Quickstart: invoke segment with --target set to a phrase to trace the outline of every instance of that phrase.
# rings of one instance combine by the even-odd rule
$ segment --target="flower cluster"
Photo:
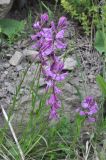
[[[79,108],[75,111],[80,112],[78,113],[82,116],[86,116],[88,121],[91,122],[95,122],[96,118],[95,120],[95,115],[98,111],[98,106],[96,102],[92,96],[88,96],[82,101],[81,106],[83,108]]]
[[[47,105],[50,105],[51,107],[49,119],[57,119],[58,117],[57,111],[61,106],[61,104],[58,98],[58,94],[62,93],[61,92],[61,90],[57,87],[57,83],[62,81],[63,80],[64,80],[67,75],[67,73],[65,72],[63,72],[64,64],[56,54],[56,51],[59,50],[63,50],[65,49],[67,45],[65,43],[64,36],[65,30],[67,27],[67,21],[66,17],[61,17],[59,20],[57,25],[55,25],[54,21],[51,21],[49,24],[49,18],[47,14],[46,13],[42,15],[41,14],[40,20],[34,23],[33,27],[35,30],[35,34],[31,36],[32,40],[36,42],[35,43],[33,46],[39,53],[38,57],[39,56],[42,66],[42,72],[45,77],[46,85],[47,83],[46,91],[51,90],[51,95],[49,99],[47,101]]]

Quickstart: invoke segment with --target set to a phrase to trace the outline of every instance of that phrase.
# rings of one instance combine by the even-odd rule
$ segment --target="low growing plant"
[[[61,3],[66,12],[70,14],[71,17],[77,20],[81,23],[86,34],[89,34],[91,29],[91,27],[97,26],[99,24],[100,20],[100,12],[98,12],[102,10],[101,9],[102,6],[100,5],[98,0],[91,0],[93,1],[87,0],[61,0]],[[106,20],[106,16],[105,14],[103,15]]]

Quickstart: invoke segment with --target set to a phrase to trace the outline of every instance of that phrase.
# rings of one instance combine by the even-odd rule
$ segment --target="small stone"
[[[67,70],[74,70],[77,64],[77,61],[72,58],[73,57],[69,57],[65,59],[64,65],[64,69]]]
[[[29,49],[25,49],[23,52],[24,56],[28,58],[28,60],[30,60],[32,62],[36,61],[34,60],[39,61],[39,57],[36,55],[38,55],[38,51],[31,50]]]
[[[1,82],[3,82],[6,76],[5,74],[1,74],[0,81]]]
[[[10,64],[9,63],[5,63],[4,66],[4,68],[9,68],[10,66]]]
[[[23,58],[23,54],[21,52],[17,51],[16,51],[14,55],[12,57],[9,62],[11,65],[16,66],[21,62]]]
[[[39,86],[41,87],[45,85],[46,85],[46,83],[44,79],[44,78],[41,77],[39,80]]]
[[[11,84],[8,82],[4,82],[5,87],[6,86],[9,86]]]
[[[8,71],[4,71],[4,74],[7,75],[8,73]]]
[[[1,63],[0,66],[0,71],[4,69],[3,65]]]
[[[17,65],[19,66],[16,66],[16,71],[18,72],[24,69],[23,68],[21,65]]]
[[[0,99],[6,97],[6,92],[4,90],[0,90]]]
[[[6,54],[6,59],[9,60],[10,59],[12,55],[11,51],[9,51],[9,54]]]
[[[12,83],[6,82],[5,81],[5,85],[8,87],[6,87],[7,91],[11,93],[12,94],[16,93],[15,92],[15,90],[14,87],[10,84]]]
[[[87,76],[89,77],[87,78],[91,79],[95,79],[95,76],[91,74]]]

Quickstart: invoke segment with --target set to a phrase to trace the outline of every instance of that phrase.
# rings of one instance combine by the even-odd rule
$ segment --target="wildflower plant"
[[[64,67],[64,63],[63,62],[56,53],[57,53],[58,50],[64,51],[66,49],[67,45],[65,42],[64,35],[65,31],[67,28],[67,21],[66,17],[62,16],[59,20],[56,26],[54,22],[54,21],[49,22],[49,19],[48,14],[45,13],[40,16],[40,20],[34,23],[33,25],[34,31],[35,29],[35,34],[31,36],[31,38],[35,43],[32,47],[38,51],[38,55],[37,55],[39,58],[41,63],[42,73],[44,75],[46,84],[46,92],[50,91],[51,94],[49,99],[48,99],[46,104],[50,106],[51,107],[50,112],[49,118],[52,119],[57,119],[58,117],[58,115],[57,110],[61,107],[61,103],[58,97],[58,96],[61,92],[62,91],[58,88],[57,84],[65,79],[67,75],[67,72],[63,72]]]

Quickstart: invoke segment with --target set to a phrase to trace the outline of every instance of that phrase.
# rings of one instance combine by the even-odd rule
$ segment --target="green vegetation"
[[[91,0],[93,1],[87,0],[61,0],[61,3],[66,12],[70,14],[70,16],[81,23],[86,34],[89,34],[91,30],[91,28],[92,28],[98,25],[99,24],[101,15],[100,15],[99,11],[101,10],[101,6],[99,5],[99,1],[97,0]],[[104,16],[105,20],[106,18],[106,13],[102,15]],[[106,6],[102,5],[105,7],[103,7],[105,10]]]
[[[9,19],[4,19],[0,20],[0,33],[6,36],[7,36],[9,43],[13,43],[16,37],[20,35],[18,34],[21,34],[25,26],[25,22],[24,21],[20,21]]]

